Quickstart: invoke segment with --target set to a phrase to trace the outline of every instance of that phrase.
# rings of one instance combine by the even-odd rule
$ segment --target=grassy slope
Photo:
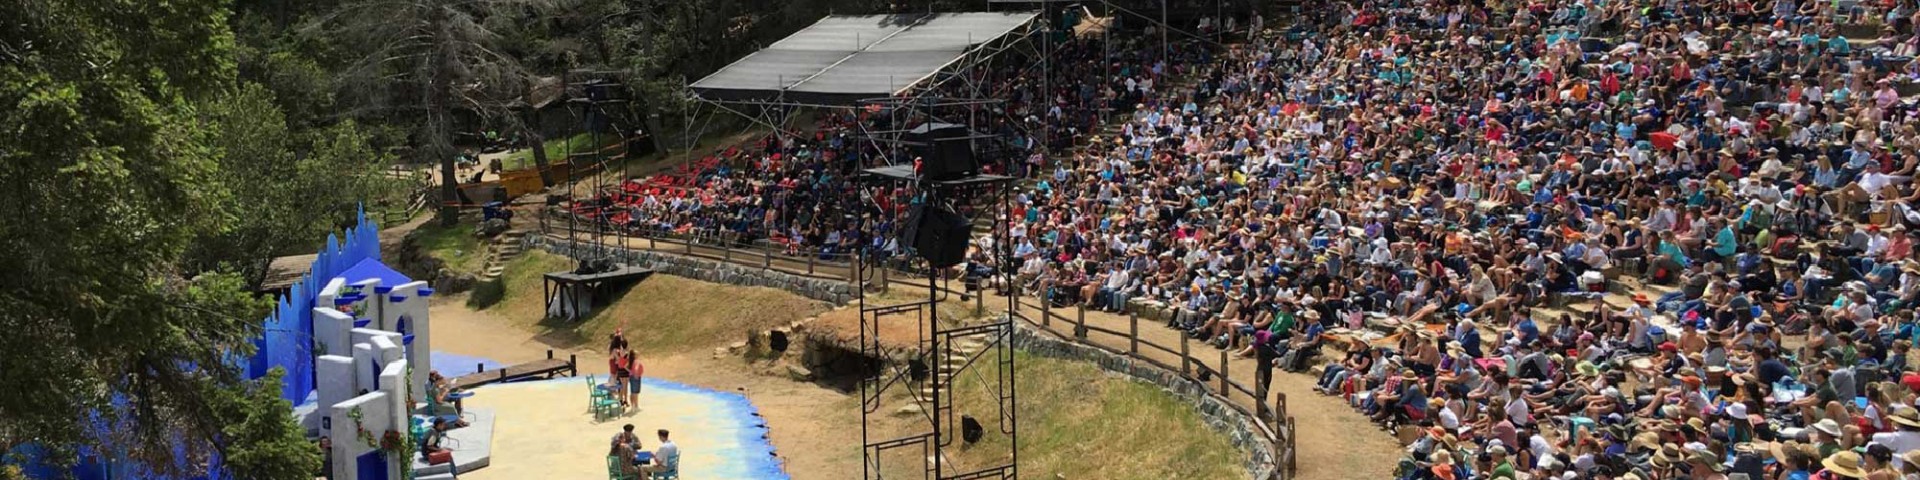
[[[463,224],[450,227],[441,226],[436,222],[430,222],[417,228],[419,246],[426,249],[429,254],[445,262],[449,268],[457,271],[476,272],[481,268],[485,253],[483,244],[473,234],[472,226]]]
[[[595,150],[593,133],[581,133],[567,138],[547,140],[544,144],[548,161],[552,163],[563,162],[569,153],[589,153]],[[503,170],[518,170],[534,167],[534,158],[532,149],[524,149],[510,153],[502,159]],[[617,135],[602,132],[599,136],[599,145],[604,146],[615,145],[621,142],[621,138]],[[616,153],[609,151],[609,156]]]
[[[748,330],[780,325],[825,311],[827,304],[771,288],[722,285],[666,275],[655,275],[641,281],[622,294],[610,305],[602,305],[582,323],[543,319],[542,276],[546,272],[570,269],[574,263],[563,257],[534,250],[510,262],[503,277],[507,293],[502,301],[487,309],[519,325],[527,326],[562,343],[574,342],[595,345],[624,323],[629,340],[644,352],[698,350],[745,339]]]
[[[1246,453],[1234,447],[1226,436],[1208,428],[1195,409],[1157,386],[1107,374],[1091,363],[1044,358],[1020,352],[1016,354],[1016,382],[1020,403],[1020,470],[1023,477],[1085,479],[1243,479],[1248,473],[1241,468]],[[991,370],[983,370],[979,375],[963,374],[958,382],[956,401],[988,406],[971,410],[991,413]],[[958,457],[963,463],[983,465],[1004,459],[971,457],[988,453],[1005,454],[1005,440],[991,419],[982,419],[989,433],[981,442]],[[990,364],[978,364],[968,369],[992,368]]]

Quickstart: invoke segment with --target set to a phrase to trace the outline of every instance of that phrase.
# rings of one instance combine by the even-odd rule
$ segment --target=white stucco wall
[[[332,406],[358,395],[357,387],[354,383],[353,368],[353,361],[351,357],[336,355],[324,355],[315,359],[317,401],[320,406]],[[330,431],[329,425],[312,426],[321,429],[321,435],[334,436]],[[328,409],[322,407],[321,411],[324,415]]]
[[[360,455],[376,450],[379,439],[388,429],[395,429],[391,400],[385,392],[372,392],[336,404],[332,407],[330,416],[334,431],[340,433],[333,436],[335,480],[358,480],[356,460]],[[370,445],[358,436],[356,428],[365,428],[372,435],[374,445]],[[398,479],[398,465],[389,459],[389,479]],[[349,413],[355,408],[360,408],[361,419],[358,427]]]
[[[351,345],[349,332],[353,327],[353,317],[329,307],[322,307],[313,309],[313,336],[317,343],[314,355],[328,355],[351,356]]]
[[[407,359],[414,369],[411,379],[415,392],[425,395],[428,375],[434,367],[431,363],[431,324],[429,320],[427,295],[423,293],[432,291],[426,282],[416,281],[393,287],[387,294],[382,296],[381,317],[380,324],[387,330],[414,336],[412,344],[407,346]],[[406,318],[404,332],[401,328],[402,318]]]

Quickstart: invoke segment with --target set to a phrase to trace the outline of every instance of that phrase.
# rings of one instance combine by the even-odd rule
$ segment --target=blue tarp
[[[480,367],[488,371],[498,370],[505,367],[499,362],[487,358],[455,354],[436,350],[430,352],[430,361],[433,369],[448,377],[456,377],[477,372]]]

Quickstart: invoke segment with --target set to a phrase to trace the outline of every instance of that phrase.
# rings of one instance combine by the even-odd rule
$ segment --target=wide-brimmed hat
[[[1792,454],[1799,454],[1811,457],[1816,456],[1812,451],[1810,445],[1801,443],[1797,441],[1789,440],[1782,442],[1773,442],[1768,446],[1768,450],[1773,458],[1778,462],[1786,462]]]
[[[1920,450],[1910,450],[1899,455],[1898,458],[1903,462],[1902,471],[1920,471]]]
[[[1837,437],[1841,434],[1840,425],[1832,419],[1822,419],[1812,426],[1813,429],[1829,435]]]
[[[1651,432],[1643,432],[1633,437],[1630,444],[1632,448],[1644,449],[1650,451],[1656,451],[1660,449],[1658,434]]]
[[[1696,432],[1703,434],[1708,432],[1706,425],[1702,419],[1697,417],[1689,418],[1685,423],[1686,426]]]
[[[1900,406],[1895,408],[1889,415],[1889,420],[1895,423],[1909,427],[1920,428],[1920,410],[1907,406]]]
[[[1662,446],[1660,450],[1650,457],[1651,464],[1657,468],[1665,468],[1682,463],[1686,460],[1687,455],[1678,445],[1671,443],[1667,443]]]
[[[1694,450],[1688,460],[1691,462],[1698,462],[1716,472],[1721,472],[1725,470],[1725,466],[1721,459],[1717,458],[1711,451],[1705,450]]]
[[[1579,376],[1588,377],[1599,376],[1599,367],[1590,361],[1580,361],[1575,368],[1576,372]]]
[[[1866,471],[1860,467],[1862,461],[1860,455],[1850,450],[1841,450],[1821,460],[1821,465],[1829,472],[1853,478],[1866,478]]]

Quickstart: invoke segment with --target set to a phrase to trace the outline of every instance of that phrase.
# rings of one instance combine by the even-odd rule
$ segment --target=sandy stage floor
[[[491,466],[461,475],[463,479],[477,480],[602,478],[606,471],[605,459],[611,438],[625,424],[632,423],[648,451],[657,446],[656,429],[668,429],[681,451],[681,479],[749,479],[786,480],[778,459],[772,456],[763,423],[742,395],[714,391],[648,378],[637,408],[624,416],[597,421],[587,408],[588,392],[584,378],[570,378],[481,387],[467,402],[469,407],[491,408],[497,412]]]

